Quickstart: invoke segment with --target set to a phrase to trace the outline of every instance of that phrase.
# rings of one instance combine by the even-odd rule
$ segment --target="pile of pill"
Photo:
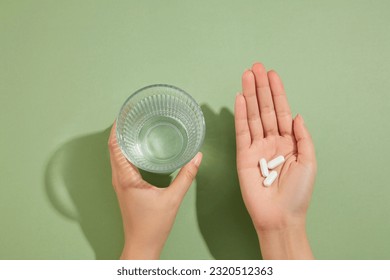
[[[263,158],[259,159],[260,168],[262,176],[265,178],[263,182],[264,186],[268,187],[274,182],[278,175],[276,170],[273,170],[275,168],[282,164],[285,160],[284,156],[281,155],[277,157],[268,162]],[[271,173],[269,170],[272,170]]]

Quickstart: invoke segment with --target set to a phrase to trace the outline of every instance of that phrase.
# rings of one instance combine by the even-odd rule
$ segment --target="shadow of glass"
[[[213,257],[217,259],[257,259],[261,258],[257,236],[249,215],[243,202],[239,186],[236,168],[236,157],[234,119],[233,115],[228,109],[224,108],[219,113],[215,113],[206,105],[201,105],[204,114],[206,123],[207,131],[204,143],[202,149],[204,155],[197,178],[197,201],[196,199],[198,221],[201,232]]]
[[[45,186],[48,197],[55,209],[68,218],[78,222],[85,236],[95,253],[96,259],[118,259],[122,250],[124,241],[121,216],[115,193],[111,183],[111,169],[107,144],[111,127],[102,132],[92,134],[71,140],[59,148],[49,160],[45,173]],[[141,172],[145,180],[162,187],[169,185],[170,179],[169,175],[161,175],[145,172]]]

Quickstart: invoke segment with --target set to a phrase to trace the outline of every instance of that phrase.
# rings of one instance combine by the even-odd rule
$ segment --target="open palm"
[[[304,223],[314,184],[316,169],[316,162],[314,148],[311,138],[300,115],[293,120],[284,89],[281,81],[276,72],[272,71],[267,72],[262,64],[256,62],[250,70],[245,71],[242,77],[243,95],[237,95],[235,106],[235,119],[237,150],[237,167],[242,195],[247,208],[257,230],[268,229],[278,229],[296,223]],[[264,187],[259,165],[259,159],[264,158],[268,161],[282,154],[286,161],[275,169],[279,175],[270,187]]]

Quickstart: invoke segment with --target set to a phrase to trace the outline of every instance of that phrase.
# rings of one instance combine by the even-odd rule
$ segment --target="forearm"
[[[270,230],[266,230],[258,231],[258,236],[262,254],[263,259],[314,259],[307,237],[306,232],[305,225],[301,226],[296,226],[283,229]]]

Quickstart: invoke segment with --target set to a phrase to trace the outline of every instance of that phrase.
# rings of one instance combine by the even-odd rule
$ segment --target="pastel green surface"
[[[390,259],[390,207],[389,150],[390,88],[390,22],[388,1],[167,1],[0,1],[0,228],[0,259],[105,259],[118,257],[123,240],[119,211],[110,181],[110,170],[106,146],[109,129],[125,99],[134,91],[149,84],[162,83],[173,84],[187,91],[201,104],[206,117],[207,133],[204,148],[204,160],[197,181],[186,196],[171,234],[162,255],[162,259],[243,259],[260,257],[256,238],[241,199],[234,166],[233,104],[235,93],[240,90],[240,74],[255,61],[262,61],[266,67],[276,69],[282,77],[293,113],[302,113],[315,141],[319,170],[307,222],[309,237],[315,256],[320,259]]]

